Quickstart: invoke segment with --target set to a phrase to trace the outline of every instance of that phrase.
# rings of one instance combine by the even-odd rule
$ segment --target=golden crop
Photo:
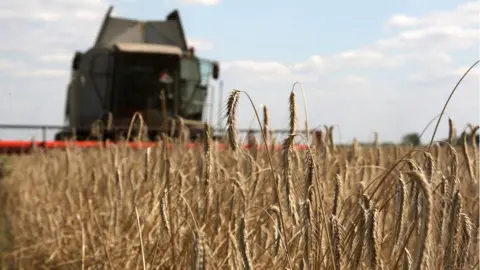
[[[0,245],[3,265],[12,265],[17,269],[202,269],[469,269],[478,266],[479,231],[478,146],[466,140],[463,147],[453,147],[446,144],[433,144],[430,153],[425,147],[414,150],[408,146],[382,146],[375,144],[361,146],[356,142],[348,148],[335,145],[331,131],[316,139],[309,150],[296,150],[293,134],[285,140],[281,152],[263,148],[242,149],[236,137],[235,110],[239,93],[230,95],[228,124],[229,148],[221,151],[217,143],[209,140],[195,149],[189,149],[181,142],[176,142],[171,150],[158,146],[147,150],[134,150],[123,146],[92,150],[72,149],[44,152],[9,159],[9,171],[1,181]],[[290,119],[291,133],[295,133],[295,116]],[[273,138],[265,136],[268,145],[272,144]]]

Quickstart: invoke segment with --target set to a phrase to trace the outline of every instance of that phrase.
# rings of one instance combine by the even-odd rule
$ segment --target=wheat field
[[[71,148],[66,151],[37,151],[31,155],[9,158],[0,187],[0,246],[2,266],[14,269],[469,269],[478,268],[479,229],[478,148],[474,140],[467,140],[466,132],[462,133],[459,146],[446,142],[415,148],[403,145],[383,146],[376,142],[362,146],[355,140],[351,146],[341,146],[334,143],[331,126],[324,132],[312,134],[309,149],[296,149],[295,136],[297,128],[294,91],[290,97],[290,136],[283,141],[279,152],[274,149],[275,140],[268,130],[268,110],[263,113],[263,135],[259,141],[251,139],[252,148],[242,149],[236,131],[236,109],[241,93],[233,91],[227,105],[227,137],[222,141],[206,140],[195,149],[188,148],[185,141],[171,141],[174,147],[170,148],[163,144],[144,150],[136,150],[122,146],[86,150]],[[450,143],[457,132],[451,123]],[[219,148],[219,143],[227,143],[228,149]],[[474,135],[478,126],[467,131]]]

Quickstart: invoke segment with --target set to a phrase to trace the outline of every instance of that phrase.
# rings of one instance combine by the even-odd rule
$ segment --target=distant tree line
[[[402,137],[402,141],[401,144],[406,144],[415,146],[419,146],[422,144],[420,136],[418,133],[408,133]],[[461,136],[458,136],[455,141],[453,145],[454,146],[460,146],[463,142],[463,134],[462,132]],[[479,145],[480,141],[480,134],[477,134],[475,137],[476,144]],[[467,134],[466,137],[467,142],[471,142],[471,134]],[[440,141],[443,141],[448,142],[448,139],[444,139]]]

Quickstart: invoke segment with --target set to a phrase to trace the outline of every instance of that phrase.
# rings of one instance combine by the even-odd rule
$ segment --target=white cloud
[[[69,71],[69,63],[75,50],[83,50],[93,42],[109,3],[105,0],[87,0],[83,1],[67,0],[53,0],[49,1],[39,0],[21,0],[17,1],[6,1],[0,2],[0,23],[5,26],[0,29],[0,36],[10,37],[0,43],[0,63],[0,70],[3,70],[1,75],[12,77],[33,77],[37,79],[55,77],[67,79]],[[6,64],[8,68],[2,69]]]
[[[59,0],[44,1],[40,0],[20,0],[16,1],[3,1],[0,5],[0,20],[21,20],[34,21],[51,22],[64,20],[87,19],[95,19],[105,11],[105,7],[106,1],[102,0],[97,1],[93,0],[78,1],[70,0],[63,1]],[[67,12],[71,10],[75,12]]]
[[[480,10],[480,1],[471,1],[465,3],[458,6],[454,9],[434,12],[425,16],[418,22],[419,26],[445,26],[456,25],[461,27],[466,26],[470,27],[475,26],[480,22],[480,18],[479,14]]]
[[[31,70],[27,70],[14,74],[15,76],[24,77],[36,77],[40,78],[57,77],[65,78],[70,73],[66,70],[62,69],[35,69]]]
[[[68,70],[64,69],[43,67],[35,66],[29,66],[27,63],[19,61],[14,61],[4,60],[0,59],[0,75],[6,75],[12,78],[15,77],[35,77],[39,78],[60,77],[64,78],[69,75]]]
[[[398,66],[402,64],[402,56],[388,56],[378,50],[365,48],[360,49],[345,51],[333,56],[333,61],[338,64],[342,68],[349,66],[358,67],[393,67]]]
[[[464,66],[462,67],[457,68],[453,70],[452,69],[451,75],[459,78],[465,74],[470,67]],[[479,78],[480,76],[480,70],[478,67],[469,71],[468,76],[476,77]]]
[[[310,56],[307,60],[303,62],[297,63],[292,66],[293,70],[301,72],[302,71],[316,71],[320,69],[325,68],[324,63],[325,65],[325,59],[322,57],[318,55],[312,55],[314,56]]]
[[[73,54],[71,53],[46,53],[48,54],[39,55],[38,58],[40,61],[48,63],[63,63],[68,62],[73,58]]]
[[[348,83],[350,83],[355,85],[362,84],[368,84],[369,82],[370,81],[366,78],[362,76],[354,75],[348,75],[344,77],[344,80]]]
[[[379,48],[404,49],[421,49],[427,51],[431,50],[444,51],[449,51],[468,48],[473,46],[478,40],[480,32],[476,27],[467,28],[459,26],[451,25],[449,26],[435,26],[415,29],[402,32],[395,37],[379,40],[376,44]]]
[[[203,51],[209,51],[214,49],[214,43],[210,41],[202,39],[193,39],[187,38],[187,42],[189,46],[193,46],[196,50]]]
[[[107,0],[88,0],[84,1],[66,0],[54,0],[50,1],[40,0],[20,0],[18,1],[6,1],[0,2],[0,21],[3,26],[0,30],[0,36],[8,37],[8,39],[2,39],[0,46],[0,53],[4,52],[9,53],[13,52],[17,53],[54,54],[68,52],[78,49],[83,49],[92,43],[100,27],[101,22],[109,4]]]
[[[221,3],[221,0],[173,0],[176,2],[181,4],[190,5],[199,5],[210,6],[217,5]]]
[[[397,14],[399,15],[395,15],[390,18],[387,23],[388,26],[397,27],[407,27],[414,26],[418,21],[418,19],[414,17],[402,14]]]
[[[4,72],[7,71],[17,68],[21,65],[22,65],[22,62],[16,61],[12,61],[0,58],[0,71]]]
[[[453,25],[461,27],[466,26],[474,26],[480,22],[480,1],[471,1],[462,4],[451,10],[435,11],[420,17],[414,17],[403,14],[397,14],[391,17],[387,22],[387,26],[402,27],[410,27],[414,26],[421,27],[429,27],[433,26],[438,27],[449,26]]]
[[[236,68],[256,72],[270,74],[268,73],[276,74],[285,75],[290,73],[289,68],[284,65],[278,62],[258,62],[254,61],[238,60],[240,61],[228,62],[224,64],[225,69],[231,69]]]
[[[478,45],[480,34],[479,28],[480,18],[480,1],[472,1],[460,5],[451,10],[435,11],[420,17],[413,17],[402,14],[398,14],[391,17],[386,23],[387,27],[392,26],[402,30],[392,37],[381,39],[374,44],[375,48],[386,49],[399,49],[446,52],[471,48]]]

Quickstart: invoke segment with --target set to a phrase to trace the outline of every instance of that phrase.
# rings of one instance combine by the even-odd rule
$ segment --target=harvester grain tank
[[[202,121],[210,77],[217,81],[219,74],[219,66],[217,62],[197,57],[193,49],[188,47],[179,13],[176,9],[169,14],[164,21],[142,21],[111,16],[112,6],[106,14],[94,45],[84,52],[77,51],[73,58],[71,79],[67,88],[65,118],[67,129],[56,134],[55,139],[62,140],[70,138],[74,135],[77,140],[84,140],[91,137],[91,128],[96,122],[104,126],[102,134],[104,138],[114,139],[125,133],[135,112],[141,113],[148,127],[150,138],[155,138],[163,128],[162,107],[160,97],[160,88],[165,89],[167,105],[166,109],[169,119],[182,118],[186,127],[190,129],[192,137],[202,133],[204,126]],[[165,76],[170,82],[160,82]]]

